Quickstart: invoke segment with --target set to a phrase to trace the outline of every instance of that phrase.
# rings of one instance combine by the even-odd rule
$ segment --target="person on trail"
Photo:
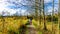
[[[34,18],[30,17],[27,17],[28,21],[26,24],[21,26],[19,30],[21,31],[19,31],[20,33],[21,34],[26,34],[26,32],[29,28],[30,31],[30,28],[31,30],[30,25],[32,25],[32,19]]]
[[[32,25],[32,19],[34,18],[30,17],[27,17],[28,21],[29,22],[25,24],[27,25]]]
[[[26,17],[29,19],[28,22],[27,24],[26,22],[27,28],[28,33],[26,34],[37,34],[37,32],[32,23],[32,19],[34,18],[31,17]]]

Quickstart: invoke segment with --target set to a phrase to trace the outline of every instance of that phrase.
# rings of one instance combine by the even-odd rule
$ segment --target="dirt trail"
[[[37,34],[37,30],[33,27],[29,27],[27,28],[28,34]]]

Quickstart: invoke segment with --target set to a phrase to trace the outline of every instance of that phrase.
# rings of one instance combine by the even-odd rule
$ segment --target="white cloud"
[[[0,2],[4,2],[8,0],[0,0]]]
[[[16,12],[20,12],[20,9],[11,9],[8,7],[7,9],[7,6],[13,6],[15,4],[11,4],[6,1],[8,0],[0,0],[0,15],[7,16],[7,15],[12,15],[16,13]],[[26,10],[22,9],[21,12],[21,13],[23,16]],[[9,0],[11,1],[18,2],[15,0]],[[19,3],[21,0],[18,0]],[[5,14],[2,13],[3,11],[4,13]],[[9,13],[10,14],[8,14],[8,13]]]
[[[26,10],[22,10],[21,12],[23,16],[24,15],[26,14]]]
[[[53,7],[51,6],[49,6],[47,10],[49,11],[47,13],[52,15]],[[55,6],[54,9],[54,13],[58,13],[58,6]]]
[[[4,3],[6,2],[0,0],[0,12],[2,12],[5,8],[6,10],[6,5],[8,5]]]
[[[6,7],[10,5],[11,6],[15,5],[13,4],[12,4],[5,2],[8,0],[0,0],[0,14],[2,14],[2,11],[9,12],[11,16],[12,15],[14,14],[18,11],[19,13],[20,9],[11,9]],[[47,10],[49,11],[47,12],[52,12],[53,9],[52,6],[49,6]],[[52,0],[44,0],[44,3],[48,3],[53,1]],[[21,12],[24,16],[24,14],[26,10],[22,10],[24,9],[20,10],[23,12]],[[59,10],[58,9],[56,5],[54,11],[57,11],[55,9]],[[18,2],[15,0],[9,0],[11,1]],[[18,0],[19,3],[21,0]],[[6,14],[4,16],[8,14],[6,12]],[[56,1],[57,3],[57,0]]]
[[[48,8],[48,12],[52,12],[53,9],[52,6],[49,6]]]
[[[15,14],[17,10],[11,9],[6,7],[9,5],[13,5],[14,4],[10,4],[5,1],[7,0],[0,0],[0,14],[1,16],[3,11],[6,13],[2,16],[4,16],[8,15],[9,12],[11,16],[12,15]]]
[[[52,0],[44,0],[44,3],[48,3],[53,1]]]
[[[48,3],[53,2],[53,0],[44,0],[44,3]],[[59,0],[54,0],[54,3],[59,3]]]

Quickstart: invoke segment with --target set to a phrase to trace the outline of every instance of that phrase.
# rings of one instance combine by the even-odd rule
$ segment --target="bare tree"
[[[44,0],[43,1],[43,11],[44,23],[44,30],[47,30],[46,21],[45,13],[44,8]]]
[[[35,8],[36,6],[35,11],[35,15],[37,21],[38,19],[38,10],[39,4],[37,4],[38,2],[38,0],[35,0]]]

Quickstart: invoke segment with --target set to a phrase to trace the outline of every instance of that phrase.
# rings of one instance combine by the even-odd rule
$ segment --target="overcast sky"
[[[21,12],[24,16],[25,11],[27,14],[26,10],[29,9],[31,9],[30,6],[31,5],[35,4],[33,2],[29,2],[24,0],[25,1],[21,0],[0,0],[0,15],[4,14],[2,15],[5,16],[9,14],[9,12],[11,16],[12,15],[16,13],[16,12],[20,12],[21,9]],[[52,9],[53,5],[52,3],[53,3],[52,1],[53,1],[53,0],[48,0],[44,0],[44,4],[45,12],[52,12],[53,7]],[[58,11],[58,5],[59,1],[58,3],[59,0],[54,0],[54,1],[54,11]],[[20,4],[21,2],[23,5],[27,5],[29,6],[25,6],[25,7]],[[9,3],[8,4],[8,2],[9,2]],[[12,2],[13,2],[13,3],[12,4]]]

